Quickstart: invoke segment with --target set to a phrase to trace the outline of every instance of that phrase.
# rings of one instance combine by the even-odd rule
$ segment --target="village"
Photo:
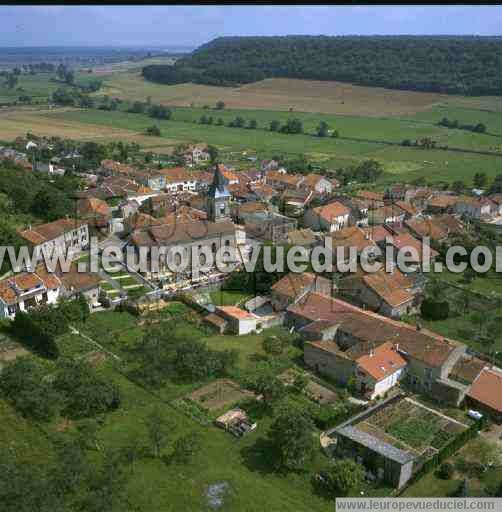
[[[134,163],[103,159],[96,169],[76,174],[86,185],[74,194],[75,215],[19,230],[19,237],[34,250],[72,254],[71,272],[48,272],[41,261],[34,272],[9,273],[0,280],[0,318],[11,320],[44,306],[57,307],[60,301],[84,298],[93,316],[128,310],[145,319],[179,302],[200,319],[198,323],[215,335],[245,337],[260,334],[271,341],[270,353],[283,353],[282,341],[273,346],[277,328],[296,338],[301,350],[295,364],[279,376],[283,386],[294,387],[303,379],[302,392],[316,403],[328,405],[343,392],[353,416],[342,415],[332,424],[324,422],[318,443],[330,458],[348,457],[363,466],[368,482],[382,482],[401,493],[434,465],[439,465],[483,429],[499,447],[502,442],[502,371],[497,350],[480,350],[422,325],[425,304],[440,307],[446,300],[438,297],[436,276],[422,272],[423,266],[441,260],[445,248],[469,232],[475,237],[481,228],[496,233],[502,222],[502,194],[475,189],[461,193],[429,187],[397,184],[382,190],[343,187],[332,173],[292,172],[273,159],[256,162],[256,168],[240,169],[216,160],[204,144],[186,147],[177,166],[139,169]],[[166,267],[142,273],[123,266],[118,273],[79,271],[78,264],[89,260],[90,236],[98,236],[101,254],[110,244],[139,253],[142,247],[179,247],[188,252],[194,247],[205,247],[214,254],[222,247],[240,248],[240,254],[249,255],[257,246],[300,246],[310,253],[330,239],[331,249],[356,247],[358,256],[365,247],[384,248],[386,237],[393,237],[393,257],[401,247],[414,247],[421,256],[424,238],[431,242],[430,261],[412,261],[412,272],[404,273],[392,264],[393,271],[368,274],[359,269],[355,274],[305,272],[247,278],[241,264],[230,276],[212,269],[193,281],[189,269],[177,274]],[[270,389],[256,385],[249,391],[230,378],[205,385],[177,403],[191,411],[220,411],[215,424],[240,438],[260,429],[260,421],[251,420],[242,401],[269,400]],[[22,140],[31,154],[11,148],[0,148],[0,156],[30,173],[59,176],[71,171],[76,154],[54,158],[42,165],[36,158],[39,141]],[[209,403],[217,395],[216,406]]]

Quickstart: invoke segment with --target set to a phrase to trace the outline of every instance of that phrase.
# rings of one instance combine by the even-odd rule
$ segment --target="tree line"
[[[147,80],[169,84],[191,82],[212,85],[233,86],[275,77],[320,80],[334,80],[368,86],[375,86],[396,89],[470,95],[498,95],[502,93],[502,78],[497,71],[502,66],[502,37],[432,36],[286,36],[282,37],[221,37],[201,46],[191,54],[176,61],[174,65],[146,65],[141,72]]]

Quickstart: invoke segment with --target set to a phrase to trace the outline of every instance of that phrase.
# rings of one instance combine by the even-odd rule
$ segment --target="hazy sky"
[[[502,6],[384,6],[158,6],[0,6],[0,46],[103,45],[137,45],[196,46],[219,36],[228,35],[265,35],[310,34],[342,35],[347,34],[457,34],[500,35],[502,31]]]

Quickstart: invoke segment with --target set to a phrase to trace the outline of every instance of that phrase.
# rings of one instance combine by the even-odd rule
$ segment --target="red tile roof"
[[[397,371],[407,366],[407,364],[403,357],[398,353],[392,343],[386,342],[381,345],[368,355],[364,355],[357,360],[359,367],[377,381],[380,381],[395,373]]]
[[[37,226],[31,229],[20,231],[20,236],[26,240],[36,245],[52,240],[62,235],[67,232],[74,230],[82,226],[87,224],[86,222],[74,219],[57,219],[59,220]]]
[[[498,412],[502,412],[502,370],[498,368],[490,368],[486,367],[478,376],[473,383],[468,393],[469,397],[490,408]]]
[[[295,315],[310,321],[327,320],[339,325],[342,329],[352,334],[356,339],[376,345],[389,342],[399,346],[399,352],[421,361],[432,367],[441,366],[460,343],[445,338],[438,334],[431,331],[419,330],[408,324],[385,317],[367,310],[363,310],[344,301],[316,293],[310,292],[301,300],[297,303],[288,307],[288,313]]]
[[[328,222],[332,222],[336,218],[341,216],[350,215],[350,209],[346,207],[346,206],[339,202],[335,201],[326,205],[315,208],[313,210],[314,213]]]

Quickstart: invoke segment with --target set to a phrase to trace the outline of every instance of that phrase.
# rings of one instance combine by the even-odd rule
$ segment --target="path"
[[[110,351],[94,340],[85,334],[79,331],[74,327],[70,325],[69,327],[72,334],[78,335],[85,339],[87,341],[99,348],[102,352],[106,353],[111,356],[118,361],[122,361],[120,357],[114,353]]]

